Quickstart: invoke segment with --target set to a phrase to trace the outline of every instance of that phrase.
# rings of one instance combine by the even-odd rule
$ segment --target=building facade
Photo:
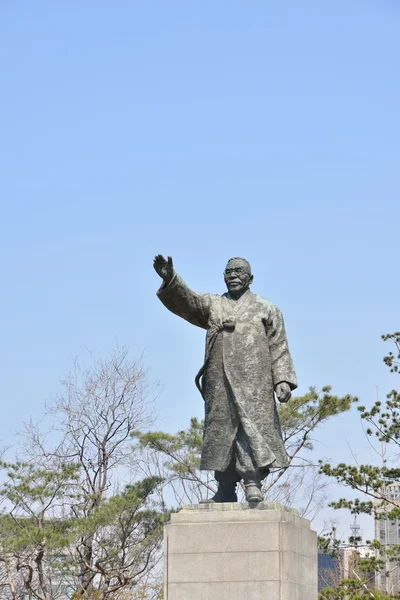
[[[389,550],[395,546],[400,545],[400,519],[393,519],[389,518],[388,513],[396,506],[400,506],[400,483],[396,482],[385,487],[380,490],[382,497],[390,501],[390,504],[383,506],[381,501],[374,501],[375,515],[375,539],[380,542],[384,549]],[[377,588],[392,595],[400,593],[400,568],[398,563],[390,560],[385,560],[385,567],[377,576]],[[379,553],[382,559],[386,558],[384,553]]]

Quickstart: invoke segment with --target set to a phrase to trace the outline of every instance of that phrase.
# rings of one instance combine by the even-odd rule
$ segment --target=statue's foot
[[[254,481],[245,481],[244,483],[246,499],[250,503],[258,503],[263,501],[264,499],[261,489],[261,483]]]
[[[200,503],[220,503],[233,502],[237,502],[236,483],[227,484],[223,483],[219,483],[218,489],[216,493],[212,498],[208,499],[204,499],[200,500]]]

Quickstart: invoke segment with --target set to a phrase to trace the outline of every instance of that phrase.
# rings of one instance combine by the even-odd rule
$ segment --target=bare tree
[[[158,562],[163,523],[168,514],[155,494],[161,480],[154,476],[138,481],[133,467],[136,459],[131,442],[131,433],[138,428],[148,428],[153,418],[151,394],[153,390],[141,362],[130,360],[126,349],[117,347],[108,359],[94,359],[88,368],[76,361],[72,372],[62,381],[63,391],[47,408],[47,419],[51,417],[51,431],[43,432],[43,421],[40,425],[27,424],[24,434],[25,462],[6,466],[11,483],[6,490],[8,506],[2,522],[4,532],[12,532],[10,522],[17,515],[15,526],[23,527],[32,536],[23,540],[22,548],[29,560],[22,566],[15,548],[6,543],[0,556],[6,561],[13,557],[10,568],[14,567],[14,583],[24,568],[23,586],[38,600],[55,600],[54,578],[66,577],[63,587],[69,586],[77,598],[113,599],[123,590],[134,590]],[[49,537],[50,524],[61,529],[58,549],[54,539]],[[64,478],[49,502],[47,498],[57,483],[57,477]],[[44,499],[36,498],[37,488],[43,496],[43,488],[47,495]],[[20,480],[12,479],[13,469],[17,469]],[[20,493],[28,487],[30,496],[25,498]],[[46,474],[53,474],[53,480],[47,483]],[[20,494],[17,504],[15,492],[16,488]],[[55,569],[53,558],[59,561]]]
[[[89,518],[98,508],[113,484],[113,478],[119,468],[127,465],[132,458],[132,450],[128,440],[133,429],[149,425],[150,417],[148,406],[148,385],[145,371],[140,363],[128,361],[126,349],[116,348],[108,360],[95,360],[92,369],[81,368],[76,362],[74,370],[63,382],[65,392],[57,398],[51,410],[56,419],[58,429],[62,436],[61,441],[56,450],[56,455],[81,466],[81,477],[79,483],[82,501],[72,508],[76,518]],[[96,562],[96,536],[94,531],[82,536],[76,547],[80,563],[80,586],[83,594],[92,587],[95,573],[93,566]]]

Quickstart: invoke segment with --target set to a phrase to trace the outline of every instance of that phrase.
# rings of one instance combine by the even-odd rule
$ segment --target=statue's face
[[[228,263],[224,272],[224,279],[229,292],[231,294],[235,296],[240,294],[244,291],[248,289],[253,279],[249,266],[246,262],[240,259],[231,259]]]

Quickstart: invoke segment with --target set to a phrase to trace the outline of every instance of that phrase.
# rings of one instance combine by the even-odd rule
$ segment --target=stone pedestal
[[[309,521],[298,516],[295,511],[286,509],[276,503],[262,503],[252,506],[246,503],[226,503],[220,504],[187,505],[172,516],[170,524],[165,527],[164,540],[165,564],[164,578],[165,586],[164,590],[165,600],[317,600],[317,534],[311,530]]]

